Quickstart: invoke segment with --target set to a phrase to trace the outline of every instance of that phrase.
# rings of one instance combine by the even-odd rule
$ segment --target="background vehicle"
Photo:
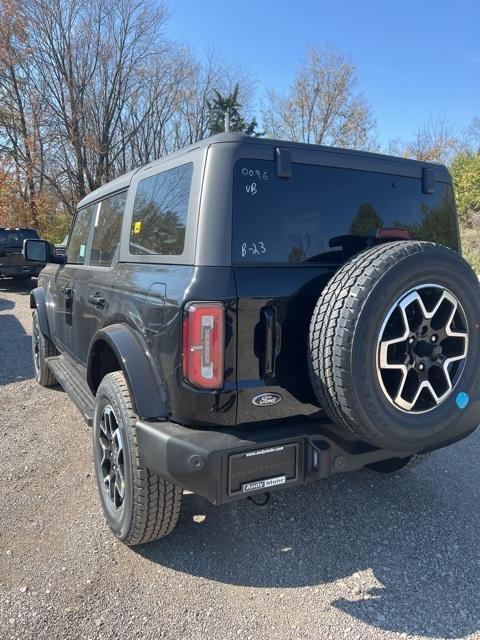
[[[61,383],[93,428],[95,466],[104,512],[114,533],[127,544],[138,544],[170,533],[178,518],[183,488],[193,491],[218,504],[368,466],[382,472],[395,471],[471,433],[479,423],[479,335],[474,329],[480,315],[479,280],[460,255],[451,177],[445,167],[373,154],[226,134],[213,137],[115,180],[80,201],[64,258],[56,256],[48,242],[27,241],[25,257],[47,263],[32,294],[34,363],[40,384]]]
[[[37,276],[43,266],[42,264],[33,265],[25,260],[22,255],[23,241],[28,238],[33,239],[38,239],[39,235],[35,229],[23,227],[19,228],[10,228],[0,227],[0,277],[12,277],[15,279],[27,279],[33,276]]]

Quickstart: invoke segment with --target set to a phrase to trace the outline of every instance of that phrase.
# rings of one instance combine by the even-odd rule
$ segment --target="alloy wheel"
[[[122,508],[124,502],[125,490],[125,471],[124,450],[122,436],[118,421],[111,405],[108,404],[104,407],[101,419],[98,440],[98,445],[100,449],[101,459],[100,465],[102,482],[105,493],[111,505],[117,510]]]
[[[32,350],[33,360],[35,372],[37,378],[39,377],[40,365],[40,333],[38,323],[34,318],[32,329]]]
[[[402,411],[413,413],[424,413],[433,409],[446,400],[451,394],[462,373],[466,361],[468,345],[468,328],[465,314],[457,297],[441,285],[430,284],[420,286],[408,291],[392,305],[381,328],[377,344],[377,374],[380,385],[389,402]]]

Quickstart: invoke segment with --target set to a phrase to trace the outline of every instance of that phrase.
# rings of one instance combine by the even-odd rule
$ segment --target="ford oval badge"
[[[269,406],[274,405],[278,403],[282,400],[282,395],[275,393],[263,393],[256,396],[252,399],[252,403],[257,406]]]

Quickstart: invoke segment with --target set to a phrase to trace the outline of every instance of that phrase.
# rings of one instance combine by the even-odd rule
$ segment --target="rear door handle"
[[[105,306],[105,302],[106,302],[105,298],[99,295],[92,295],[88,296],[88,302],[97,307],[102,308]]]
[[[261,313],[261,318],[265,333],[264,344],[265,350],[262,364],[263,376],[269,376],[274,375],[275,369],[275,309],[271,307],[263,307]]]

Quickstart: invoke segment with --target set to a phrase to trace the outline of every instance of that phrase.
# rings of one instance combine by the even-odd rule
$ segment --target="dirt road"
[[[277,493],[266,508],[260,509],[245,501],[217,509],[196,496],[186,495],[180,524],[170,538],[133,551],[116,542],[103,522],[94,480],[89,429],[61,389],[41,389],[32,379],[28,293],[32,283],[20,287],[6,280],[0,282],[0,453],[0,638],[45,639],[69,638],[176,639],[262,639],[411,638],[480,638],[480,486],[479,477],[480,433],[431,457],[424,465],[389,478],[366,471],[332,479],[310,487]]]

